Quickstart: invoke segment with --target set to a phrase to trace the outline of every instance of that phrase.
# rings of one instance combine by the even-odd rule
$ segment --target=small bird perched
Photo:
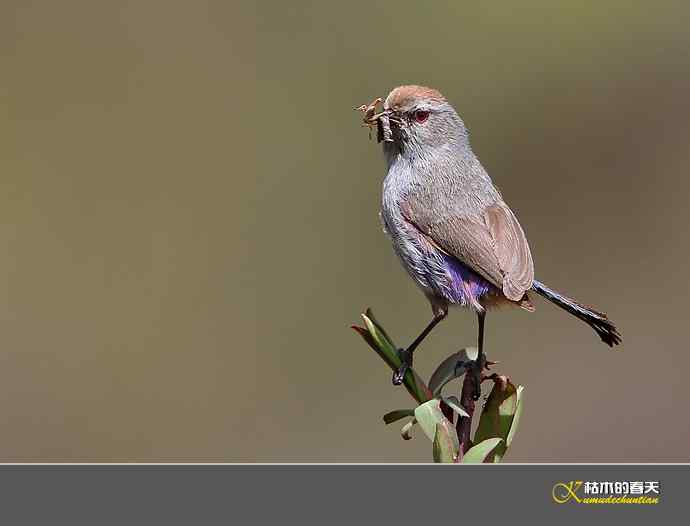
[[[473,371],[478,379],[486,363],[483,350],[484,324],[487,309],[501,305],[514,305],[533,312],[528,292],[534,291],[592,327],[604,343],[613,346],[621,342],[620,334],[606,315],[552,290],[534,278],[533,261],[526,237],[515,215],[505,202],[471,148],[466,127],[456,111],[437,90],[411,84],[393,89],[385,100],[382,112],[374,115],[376,102],[366,107],[365,123],[376,122],[388,170],[384,181],[381,216],[384,227],[405,269],[423,291],[432,306],[433,319],[408,348],[399,350],[402,364],[393,377],[393,383],[399,385],[412,362],[413,352],[422,341],[447,314],[450,304],[472,309],[478,316],[478,358]],[[475,381],[475,399],[479,397],[479,381]]]

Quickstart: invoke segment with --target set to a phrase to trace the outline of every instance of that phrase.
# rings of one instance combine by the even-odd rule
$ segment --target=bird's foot
[[[490,365],[495,365],[496,362],[488,362],[484,353],[480,353],[477,359],[469,363],[468,374],[471,374],[473,379],[473,392],[472,396],[474,401],[478,401],[481,396],[481,384],[484,377],[483,373],[484,369],[489,370]]]
[[[499,362],[487,360],[483,353],[477,360],[469,361],[458,361],[455,366],[455,375],[456,377],[461,375],[458,370],[462,368],[469,374],[473,375],[473,397],[475,400],[479,399],[481,392],[480,385],[482,382],[490,377],[483,374],[484,369],[485,370],[489,371],[491,366],[498,364]],[[492,376],[491,377],[495,376],[495,372]]]
[[[407,371],[412,365],[413,357],[413,353],[406,349],[398,349],[398,354],[401,360],[401,364],[397,371],[393,373],[392,381],[393,385],[400,385],[403,381],[405,375]]]

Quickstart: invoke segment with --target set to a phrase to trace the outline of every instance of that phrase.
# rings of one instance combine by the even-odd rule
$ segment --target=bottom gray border
[[[438,524],[442,520],[460,524],[469,519],[490,523],[508,520],[519,525],[526,518],[586,526],[602,523],[649,524],[649,520],[661,520],[660,524],[685,521],[686,490],[690,482],[690,465],[649,464],[633,465],[572,464],[560,465],[466,465],[450,466],[428,465],[327,465],[207,464],[15,465],[0,465],[0,515],[3,524],[39,524],[58,523],[99,525],[116,524],[273,524],[277,522],[293,524]],[[572,498],[561,504],[555,502],[552,493],[555,484],[567,484],[572,481],[650,481],[659,483],[658,504],[585,504]],[[584,485],[575,493],[582,500]]]

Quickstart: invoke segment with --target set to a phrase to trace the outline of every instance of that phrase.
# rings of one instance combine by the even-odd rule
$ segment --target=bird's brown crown
[[[415,85],[406,85],[397,87],[391,91],[386,99],[385,106],[392,109],[405,108],[412,106],[417,101],[430,99],[439,102],[446,101],[440,92],[432,88]]]

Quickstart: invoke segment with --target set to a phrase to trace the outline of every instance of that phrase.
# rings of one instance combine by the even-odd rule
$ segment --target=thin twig
[[[471,448],[471,430],[475,407],[475,401],[473,395],[476,391],[475,389],[476,377],[468,371],[464,376],[461,395],[460,403],[470,417],[459,416],[456,425],[456,429],[460,445],[460,458]]]

